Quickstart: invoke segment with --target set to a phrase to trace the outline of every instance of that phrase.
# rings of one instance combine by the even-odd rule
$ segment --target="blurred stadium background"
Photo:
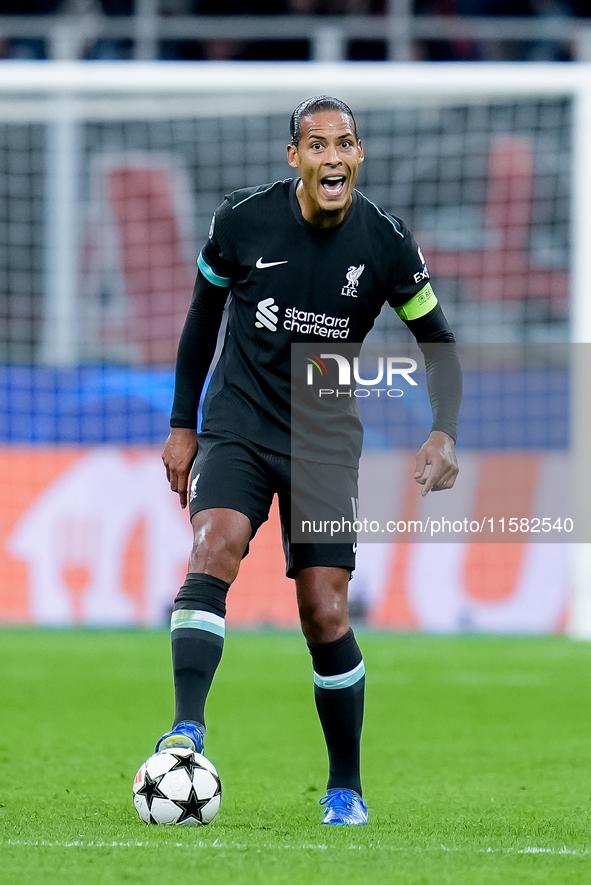
[[[176,343],[192,291],[196,256],[222,195],[236,188],[290,176],[285,157],[288,117],[295,104],[312,93],[333,92],[353,105],[367,153],[359,186],[371,199],[406,220],[419,242],[458,340],[468,343],[556,345],[591,340],[591,321],[584,300],[590,178],[587,156],[591,124],[591,23],[574,4],[532,4],[522,17],[486,16],[481,10],[433,3],[416,6],[395,0],[387,10],[370,3],[253,9],[268,15],[207,15],[209,8],[141,0],[135,8],[69,4],[54,8],[3,6],[0,25],[6,61],[0,64],[0,612],[1,623],[162,625],[184,575],[191,534],[187,518],[168,489],[158,454],[167,433]],[[363,545],[352,587],[352,609],[358,619],[375,626],[408,630],[587,634],[585,595],[590,560],[587,545],[517,544]],[[574,388],[563,364],[543,376],[482,370],[467,373],[466,431],[458,446],[469,464],[462,491],[472,513],[478,512],[487,476],[498,471],[500,495],[509,496],[526,465],[528,516],[534,516],[548,467],[569,450],[569,402]],[[285,580],[276,513],[259,533],[232,592],[228,622],[245,626],[298,624],[292,583]],[[425,435],[425,425],[410,408],[398,430],[400,487],[405,490],[412,453]],[[373,341],[403,341],[406,330],[391,311],[383,313],[372,334]],[[368,453],[384,448],[377,436],[369,441]],[[400,512],[409,515],[407,493],[400,495]],[[191,64],[178,59],[231,59]],[[449,65],[418,61],[447,58]],[[543,430],[528,433],[534,418]]]

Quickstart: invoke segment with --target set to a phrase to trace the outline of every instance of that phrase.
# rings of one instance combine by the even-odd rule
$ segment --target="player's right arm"
[[[180,339],[177,356],[175,379],[175,392],[171,420],[171,430],[163,451],[162,456],[171,490],[178,493],[182,509],[186,507],[188,481],[192,464],[198,450],[197,423],[198,408],[203,388],[215,351],[225,303],[228,296],[231,281],[214,270],[201,252],[198,263],[199,267],[192,300]]]

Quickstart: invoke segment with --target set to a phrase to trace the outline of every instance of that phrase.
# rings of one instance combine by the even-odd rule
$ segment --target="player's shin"
[[[194,722],[205,728],[204,706],[214,675],[222,655],[225,631],[225,600],[229,584],[210,575],[190,573],[176,597],[171,622],[172,654],[175,691],[175,725],[180,722]]]
[[[351,628],[344,636],[334,642],[308,644],[314,667],[314,688],[316,704],[326,741],[329,759],[329,771],[328,790],[342,788],[353,790],[361,796],[360,763],[360,744],[364,706],[365,670],[361,653]]]

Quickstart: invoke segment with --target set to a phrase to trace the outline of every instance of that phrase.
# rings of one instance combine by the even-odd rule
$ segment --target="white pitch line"
[[[486,854],[497,853],[509,855],[539,854],[582,857],[591,855],[591,850],[584,849],[552,848],[529,846],[521,849],[496,847],[478,848],[435,846],[423,849],[410,846],[397,846],[372,843],[364,845],[351,844],[347,846],[306,843],[299,845],[265,843],[258,847],[276,850],[309,850],[322,851],[345,848],[349,850],[403,852],[440,851],[458,853],[471,853]],[[76,848],[157,848],[163,846],[188,849],[230,849],[243,850],[252,846],[235,842],[224,842],[216,839],[212,842],[197,841],[188,843],[164,840],[159,842],[137,840],[123,841],[94,841],[74,840],[68,841],[32,840],[0,839],[0,846],[25,847]]]

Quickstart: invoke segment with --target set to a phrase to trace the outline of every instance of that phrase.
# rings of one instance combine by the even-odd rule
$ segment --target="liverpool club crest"
[[[357,297],[357,290],[360,277],[364,270],[365,266],[366,265],[362,264],[358,266],[350,266],[346,274],[347,283],[342,288],[341,293],[342,295],[352,297]]]

